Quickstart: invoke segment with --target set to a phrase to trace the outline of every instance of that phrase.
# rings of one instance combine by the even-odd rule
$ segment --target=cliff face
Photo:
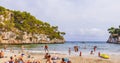
[[[120,44],[120,38],[119,34],[111,34],[108,39],[107,42],[108,43],[115,43]]]
[[[58,27],[54,26],[51,26],[49,23],[43,22],[35,18],[34,16],[30,15],[30,13],[17,11],[14,11],[6,9],[5,8],[0,6],[0,44],[21,44],[25,43],[23,44],[34,43],[64,43],[65,41],[63,35],[66,33],[58,31]]]
[[[112,27],[108,29],[108,30],[110,34],[109,39],[108,37],[107,43],[118,43],[116,44],[120,43],[120,26],[117,28]]]
[[[0,32],[0,44],[27,44],[40,43],[64,43],[65,41],[66,40],[56,39],[49,40],[51,39],[47,38],[47,35],[42,34],[38,35],[37,34],[31,35],[33,34],[27,34],[25,31],[23,35],[19,36],[14,33],[15,32],[10,31],[8,32]]]
[[[120,36],[117,34],[111,34],[108,39],[107,42],[108,43],[115,43],[120,44]]]

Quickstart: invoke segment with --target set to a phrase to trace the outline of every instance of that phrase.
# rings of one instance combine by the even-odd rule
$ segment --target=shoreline
[[[62,57],[63,58],[68,58],[70,59],[72,63],[120,63],[119,58],[120,60],[119,55],[120,57],[119,51],[119,47],[117,50],[111,49],[108,48],[112,48],[110,46],[115,46],[116,48],[116,46],[114,43],[113,45],[107,44],[106,46],[106,42],[105,45],[103,45],[104,43],[101,44],[97,43],[98,44],[94,43],[87,43],[83,44],[79,43],[79,51],[77,52],[74,51],[74,46],[77,44],[70,43],[66,44],[66,42],[63,46],[63,44],[58,45],[60,44],[52,45],[50,43],[48,50],[49,48],[49,55],[50,53],[51,57],[55,57],[56,56],[60,58],[59,60],[54,60],[57,62],[55,63],[60,63]],[[10,56],[13,56],[13,58],[16,54],[18,57],[19,58],[22,53],[22,46],[24,46],[23,51],[24,49],[24,61],[28,61],[29,60],[33,61],[35,60],[39,60],[42,62],[40,63],[45,63],[46,61],[46,59],[44,59],[44,55],[47,53],[44,51],[44,48],[45,44],[38,45],[34,45],[34,43],[32,46],[28,44],[26,45],[22,45],[18,46],[20,45],[13,46],[15,45],[11,46],[7,46],[7,47],[6,51],[4,51],[5,53],[5,58],[0,58],[0,61],[4,61],[5,62],[0,62],[1,63],[3,63],[10,60]],[[99,51],[102,54],[107,54],[111,57],[109,59],[105,59],[98,56]],[[98,47],[95,52],[92,53],[94,54],[90,54],[91,51],[94,50],[93,48],[96,44]],[[70,51],[71,49],[71,53],[70,56],[68,52],[69,48],[71,48]],[[2,45],[0,50],[4,50],[4,47]],[[79,56],[80,54],[80,52],[82,52],[81,56]],[[28,55],[30,55],[30,58],[28,58]],[[107,46],[109,45],[111,45],[108,47],[104,47]],[[15,52],[11,52],[11,50],[13,51]],[[85,49],[83,48],[86,47]]]
[[[116,44],[120,44],[120,42],[107,42],[105,43]]]
[[[54,54],[54,53],[57,54],[64,54],[68,55],[68,51],[55,51],[51,50],[53,51],[49,51],[49,53]],[[45,51],[40,51],[36,50],[32,51],[34,50],[26,50],[32,53],[45,53]],[[113,52],[115,53],[109,52],[111,53],[105,52],[100,52],[102,53],[112,55],[120,55],[120,54],[116,52],[117,53]],[[78,55],[78,57],[80,52],[77,52],[71,51],[71,55],[75,56]],[[82,52],[82,55],[86,56],[91,54],[88,52]],[[98,56],[98,51],[97,51],[95,52],[94,52],[93,56]]]

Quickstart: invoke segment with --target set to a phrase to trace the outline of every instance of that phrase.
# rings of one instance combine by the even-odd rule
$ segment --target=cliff
[[[65,32],[62,32],[58,30],[58,26],[51,26],[49,23],[45,22],[42,21],[37,19],[29,13],[24,11],[24,12],[6,9],[4,7],[0,6],[0,44],[21,44],[36,43],[64,43],[65,41],[65,40],[63,36],[64,34],[65,36]]]
[[[113,43],[120,44],[120,25],[119,28],[116,28],[112,27],[108,29],[108,30],[110,34],[109,39],[108,37],[107,43]]]
[[[114,35],[110,35],[107,41],[107,43],[113,43],[120,44],[120,36],[116,36],[116,38]]]

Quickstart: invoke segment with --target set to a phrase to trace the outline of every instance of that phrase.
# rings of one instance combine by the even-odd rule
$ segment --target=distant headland
[[[64,43],[65,41],[64,37],[63,37],[65,34],[65,32],[62,32],[58,30],[58,26],[51,26],[49,23],[45,22],[42,21],[37,19],[29,13],[25,11],[23,12],[14,10],[10,10],[5,8],[1,6],[0,7],[0,44],[24,44],[39,43]]]
[[[120,45],[120,25],[119,28],[116,28],[112,27],[108,29],[108,30],[110,34],[109,39],[108,37],[107,43],[117,43],[118,44],[119,43]]]

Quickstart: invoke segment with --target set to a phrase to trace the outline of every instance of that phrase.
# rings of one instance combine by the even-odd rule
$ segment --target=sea
[[[83,55],[87,55],[90,54],[90,51],[93,51],[94,46],[97,46],[97,48],[95,52],[95,53],[99,53],[100,51],[100,53],[111,54],[118,54],[116,55],[120,54],[120,44],[105,43],[107,42],[105,41],[67,41],[63,44],[46,44],[48,45],[49,53],[57,53],[64,54],[68,54],[69,47],[71,51],[71,55],[79,55],[79,54],[81,51]],[[45,52],[44,49],[45,44],[26,44],[24,45],[7,45],[8,48],[6,49],[9,50],[12,48],[14,50],[21,50],[21,46],[24,46],[26,48],[24,49],[32,53],[44,53]],[[80,51],[76,52],[74,50],[74,46],[78,46],[79,50]],[[1,50],[3,49],[3,45],[0,46]]]

